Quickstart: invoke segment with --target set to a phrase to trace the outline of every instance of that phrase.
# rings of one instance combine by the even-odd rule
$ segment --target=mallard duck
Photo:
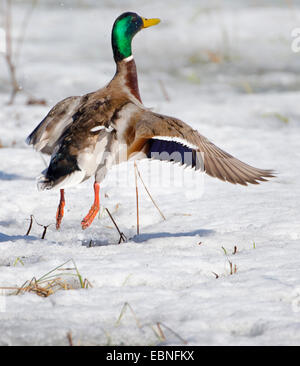
[[[116,72],[113,78],[105,87],[86,95],[69,97],[56,104],[42,121],[27,138],[27,142],[40,152],[51,155],[50,163],[37,184],[40,189],[60,189],[60,200],[56,216],[56,229],[60,228],[65,206],[64,189],[79,184],[94,175],[94,202],[88,213],[81,222],[82,229],[88,228],[100,209],[99,195],[100,184],[105,177],[108,169],[113,165],[130,159],[151,158],[176,162],[204,171],[209,175],[234,184],[248,185],[247,183],[255,184],[273,176],[272,171],[257,169],[237,159],[219,148],[187,124],[176,118],[152,112],[143,105],[140,97],[136,67],[132,52],[132,40],[136,33],[143,29],[159,24],[160,19],[146,19],[133,12],[126,12],[119,16],[113,24],[111,41],[116,68]]]

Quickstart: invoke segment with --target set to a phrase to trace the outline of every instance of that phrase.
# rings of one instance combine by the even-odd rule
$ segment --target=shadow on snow
[[[12,180],[33,180],[32,178],[24,177],[17,174],[14,174],[6,173],[2,171],[0,171],[0,180],[9,180],[7,181]]]
[[[188,232],[175,232],[177,233],[166,232],[146,233],[144,234],[136,235],[128,239],[128,242],[132,241],[136,243],[141,243],[147,241],[151,239],[165,238],[174,237],[172,238],[181,237],[193,237],[197,235],[201,237],[212,235],[214,232],[214,230],[199,229],[201,230],[196,230]],[[88,247],[102,246],[113,245],[118,245],[117,241],[114,243],[110,243],[107,239],[103,240],[93,240],[91,239],[89,240],[86,239],[82,241],[82,245]]]
[[[22,239],[31,240],[35,240],[38,238],[32,237],[34,236],[18,235],[14,235],[10,236],[0,232],[0,242],[15,241]]]
[[[137,243],[146,241],[152,239],[162,238],[177,237],[192,237],[198,235],[201,237],[212,235],[214,232],[214,230],[199,229],[201,230],[196,230],[188,232],[178,232],[174,233],[168,232],[146,233],[145,234],[135,235],[131,240]]]

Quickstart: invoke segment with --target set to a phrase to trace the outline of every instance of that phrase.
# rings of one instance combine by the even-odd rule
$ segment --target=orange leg
[[[61,223],[64,213],[65,202],[64,193],[64,189],[60,189],[60,200],[59,205],[57,210],[56,219],[56,229],[58,230],[60,227]]]
[[[81,225],[82,225],[82,229],[85,229],[90,226],[98,212],[99,212],[100,207],[99,194],[100,188],[100,184],[96,182],[94,184],[94,202],[86,217],[82,220]]]

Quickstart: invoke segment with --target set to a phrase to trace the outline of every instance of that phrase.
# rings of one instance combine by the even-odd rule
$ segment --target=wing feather
[[[76,113],[77,109],[80,105],[81,97],[77,96],[73,96],[65,99],[56,104],[50,111],[47,115],[33,131],[27,138],[26,141],[29,145],[33,145],[36,150],[46,154],[52,154],[56,144],[60,137],[72,122],[72,116]]]
[[[274,177],[272,170],[259,169],[251,166],[234,157],[218,147],[211,142],[205,137],[185,123],[178,119],[151,112],[148,109],[141,112],[137,112],[138,118],[136,125],[136,131],[135,138],[129,147],[130,152],[134,151],[134,146],[138,146],[138,141],[146,141],[145,144],[149,143],[149,139],[155,139],[156,136],[169,138],[173,143],[182,144],[194,151],[203,153],[204,161],[204,169],[206,173],[213,177],[236,184],[247,185],[248,183],[253,184],[258,184],[258,181],[265,181],[269,178]],[[197,150],[190,148],[192,145],[197,147]]]

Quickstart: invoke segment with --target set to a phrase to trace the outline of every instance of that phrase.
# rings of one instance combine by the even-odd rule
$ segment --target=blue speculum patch
[[[182,144],[173,141],[169,141],[157,139],[154,138],[149,141],[149,149],[146,157],[163,161],[167,161],[184,164],[191,167],[195,167],[198,170],[203,163],[200,153]]]

